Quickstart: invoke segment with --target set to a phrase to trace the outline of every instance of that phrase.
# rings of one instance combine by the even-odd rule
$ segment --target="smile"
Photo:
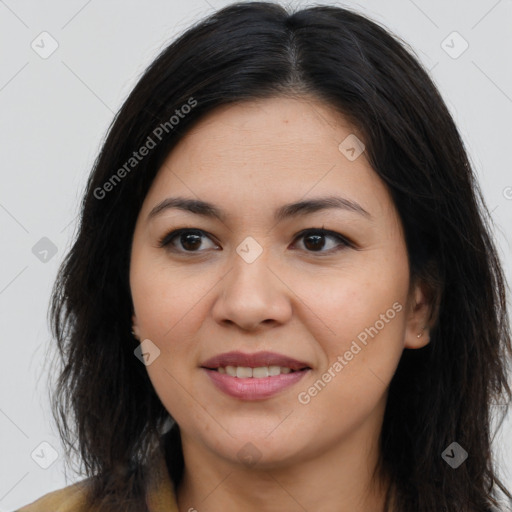
[[[262,378],[276,376],[282,374],[286,374],[297,371],[288,367],[272,366],[264,366],[255,368],[239,366],[237,367],[231,366],[217,368],[218,373],[222,374],[226,374],[232,377],[243,378]]]
[[[239,352],[229,352],[211,358],[204,362],[201,366],[217,389],[231,397],[243,400],[261,400],[271,397],[295,384],[305,376],[312,369],[308,364],[286,356],[269,352],[262,352],[251,354]]]

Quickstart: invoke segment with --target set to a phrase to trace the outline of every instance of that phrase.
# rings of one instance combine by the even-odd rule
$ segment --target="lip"
[[[290,357],[281,354],[265,351],[250,354],[237,351],[232,351],[226,353],[220,354],[205,361],[200,366],[206,369],[215,369],[220,367],[233,366],[240,366],[254,368],[265,366],[275,366],[288,367],[293,370],[299,370],[311,367],[308,363],[299,361]]]
[[[259,378],[243,378],[233,377],[226,374],[221,374],[214,370],[203,368],[213,383],[219,390],[232,397],[244,400],[262,400],[271,397],[296,383],[312,370],[311,369],[303,370],[285,374],[281,374],[276,376]]]
[[[204,362],[201,367],[218,389],[231,397],[243,400],[262,400],[271,397],[295,384],[311,371],[311,367],[307,363],[279,354],[271,352],[261,352],[250,354],[235,351],[221,354],[213,357]],[[240,366],[255,368],[265,366],[276,366],[287,367],[296,371],[269,377],[257,378],[243,378],[233,377],[227,374],[222,374],[216,371],[217,367]]]

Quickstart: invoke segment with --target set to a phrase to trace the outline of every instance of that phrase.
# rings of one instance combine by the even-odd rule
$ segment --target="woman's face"
[[[388,191],[365,158],[349,124],[325,104],[309,99],[293,99],[280,97],[222,107],[205,117],[180,141],[160,169],[144,201],[135,228],[131,257],[130,282],[134,307],[134,330],[143,342],[148,374],[162,403],[180,425],[185,455],[196,452],[224,464],[258,464],[262,467],[277,467],[308,460],[328,451],[337,454],[370,449],[380,432],[388,387],[404,348],[417,348],[428,343],[428,331],[418,338],[427,317],[420,288],[410,287],[408,257],[400,221]],[[161,206],[170,197],[178,202]],[[188,208],[185,201],[202,202]],[[182,235],[166,236],[184,228]],[[158,246],[164,237],[168,245]]]

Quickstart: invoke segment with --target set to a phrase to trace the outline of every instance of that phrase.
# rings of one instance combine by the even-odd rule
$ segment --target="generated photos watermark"
[[[159,124],[147,138],[145,142],[138,150],[133,152],[131,157],[100,187],[96,187],[93,192],[94,197],[99,200],[105,198],[108,192],[112,191],[137,165],[162,141],[166,134],[168,134],[180,123],[181,119],[184,119],[198,103],[192,96],[180,108],[175,110],[175,114],[170,117],[169,120]]]
[[[306,390],[299,393],[298,398],[299,403],[306,405],[310,403],[311,399],[327,386],[326,385],[342,371],[356,355],[360,353],[363,347],[367,345],[369,337],[373,339],[404,307],[397,301],[384,313],[380,314],[379,319],[371,326],[366,328],[357,335],[357,340],[353,340],[349,349],[342,355],[338,355],[335,362],[329,367],[315,383]]]

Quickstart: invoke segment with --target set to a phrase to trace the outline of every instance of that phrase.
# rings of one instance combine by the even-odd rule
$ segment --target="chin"
[[[288,466],[292,464],[296,464],[304,455],[304,451],[307,446],[300,446],[297,439],[290,445],[290,435],[285,433],[281,435],[274,434],[269,437],[267,433],[260,431],[260,435],[254,435],[244,432],[238,435],[232,434],[234,438],[229,438],[229,445],[220,446],[215,442],[215,449],[222,458],[226,459],[231,463],[237,464],[252,469],[270,470]]]

